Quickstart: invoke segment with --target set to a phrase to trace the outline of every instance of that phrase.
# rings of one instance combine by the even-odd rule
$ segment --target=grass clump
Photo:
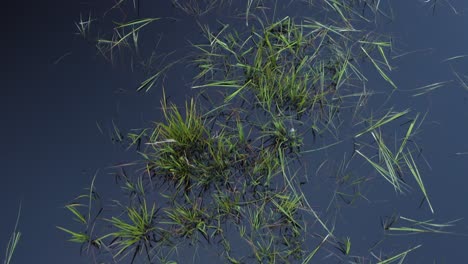
[[[400,194],[408,192],[411,186],[406,175],[412,175],[430,208],[434,212],[415,160],[415,135],[420,126],[419,114],[409,121],[401,136],[392,147],[385,132],[398,120],[409,117],[410,110],[396,111],[392,108],[376,119],[373,110],[369,117],[364,117],[368,99],[374,93],[366,88],[367,80],[361,63],[373,67],[383,81],[395,91],[397,87],[388,74],[392,69],[389,61],[390,41],[366,30],[364,25],[372,20],[363,15],[361,8],[369,8],[375,16],[384,14],[376,1],[321,1],[325,15],[308,18],[276,17],[276,6],[267,7],[268,1],[249,0],[243,14],[248,29],[217,21],[218,30],[199,22],[205,40],[201,43],[190,43],[194,53],[183,58],[196,67],[192,88],[199,93],[180,107],[163,97],[161,107],[164,119],[150,127],[129,134],[130,145],[145,143],[138,151],[142,158],[138,172],[130,177],[122,165],[120,178],[130,206],[123,206],[118,200],[113,203],[121,210],[109,212],[109,216],[100,215],[104,209],[94,206],[95,216],[91,217],[92,202],[96,202],[93,185],[88,195],[80,196],[89,202],[72,203],[66,207],[84,227],[82,233],[60,228],[72,236],[72,241],[90,245],[99,253],[105,252],[115,259],[147,262],[168,261],[174,257],[179,247],[213,252],[227,263],[310,263],[327,257],[340,262],[360,263],[361,255],[371,254],[378,263],[402,262],[408,254],[420,246],[414,247],[390,257],[375,256],[372,250],[360,250],[358,239],[345,233],[338,226],[341,207],[330,209],[340,199],[350,208],[359,204],[360,198],[370,202],[361,188],[371,182],[372,177],[355,171],[354,160],[364,161]],[[119,37],[111,41],[100,41],[112,48],[130,45],[131,38],[138,40],[138,31],[158,19],[140,19],[119,24],[116,33]],[[199,16],[229,1],[190,1],[173,1],[175,7],[187,13]],[[317,209],[319,183],[332,179],[333,188],[325,188],[332,201],[325,207]],[[411,222],[417,227],[396,229],[386,222],[387,231],[437,231],[435,223]],[[345,155],[341,163],[333,160],[333,147],[347,142],[353,145],[352,155]],[[142,83],[138,90],[149,90],[166,71],[157,73]],[[112,225],[100,233],[94,230],[103,222]],[[316,167],[316,177],[311,177],[309,167]],[[176,61],[162,67],[168,70]],[[330,162],[331,171],[323,170]],[[305,5],[317,6],[314,0]],[[88,208],[88,213],[82,213],[81,208]],[[425,87],[434,90],[437,85]]]
[[[107,235],[113,237],[113,241],[108,246],[117,250],[113,257],[124,257],[126,252],[130,253],[131,250],[134,250],[132,261],[133,262],[137,254],[143,252],[149,253],[151,247],[153,242],[157,241],[155,223],[157,211],[154,204],[149,209],[145,200],[138,208],[131,207],[127,208],[127,215],[129,222],[113,216],[109,221],[117,231],[115,231]],[[100,239],[107,238],[105,236]]]

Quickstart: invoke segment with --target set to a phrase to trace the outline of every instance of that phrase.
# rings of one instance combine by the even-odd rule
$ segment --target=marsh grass
[[[392,108],[384,112],[374,111],[364,117],[367,102],[374,93],[366,88],[367,79],[362,64],[370,65],[390,87],[388,94],[394,93],[398,86],[391,79],[390,41],[366,30],[365,24],[373,21],[361,9],[370,8],[372,16],[386,15],[381,9],[380,1],[306,1],[309,6],[324,8],[325,15],[312,18],[277,17],[276,6],[269,6],[267,1],[248,0],[241,16],[246,28],[217,21],[217,29],[198,22],[205,41],[191,44],[192,53],[180,60],[163,63],[161,69],[142,82],[137,90],[150,91],[170,68],[182,61],[196,67],[192,87],[198,94],[187,99],[185,105],[169,102],[163,90],[161,105],[163,119],[146,128],[129,132],[130,146],[136,146],[142,161],[120,165],[120,184],[124,193],[128,195],[128,207],[115,200],[108,216],[101,215],[102,207],[93,205],[98,200],[92,183],[89,193],[65,207],[84,228],[78,232],[59,227],[70,235],[72,241],[88,245],[118,260],[170,262],[181,245],[197,249],[204,247],[233,263],[310,263],[326,257],[357,264],[361,253],[350,236],[334,235],[339,209],[331,210],[334,201],[340,199],[348,206],[354,206],[359,198],[370,201],[361,190],[372,178],[353,171],[350,162],[363,161],[393,187],[397,194],[411,191],[407,175],[411,175],[434,213],[414,155],[417,149],[414,137],[422,124],[418,114],[397,129],[394,146],[390,146],[387,133],[400,120],[409,116],[410,110],[396,111]],[[319,172],[328,159],[333,147],[351,141],[354,148],[353,155],[345,156],[331,177],[334,182],[329,207],[317,209],[307,174],[307,155],[315,154]],[[117,50],[129,48],[137,54],[141,31],[160,18],[141,18],[114,24],[112,37],[97,39],[99,50],[110,59]],[[384,220],[385,231],[442,233],[439,229],[451,225],[401,218],[411,223],[409,227],[395,227],[396,218]],[[231,5],[230,1],[215,0],[193,1],[173,1],[174,6],[188,14],[201,16],[223,5]],[[401,263],[418,246],[389,257],[374,256],[378,263]],[[127,165],[140,165],[135,176],[127,175]],[[440,83],[422,87],[418,91],[425,93],[439,88]],[[114,133],[121,142],[124,137],[114,124]],[[95,225],[104,224],[103,230],[97,233]],[[342,132],[348,128],[352,133],[343,137]],[[87,32],[87,24],[83,24],[80,31]]]

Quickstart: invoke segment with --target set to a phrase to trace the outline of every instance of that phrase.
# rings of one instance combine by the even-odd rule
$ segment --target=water
[[[4,24],[8,24],[8,41],[2,42],[2,49],[7,53],[6,61],[2,66],[3,93],[1,99],[4,146],[2,157],[4,175],[0,193],[4,206],[0,236],[0,248],[5,248],[7,239],[13,227],[18,204],[22,201],[23,206],[19,229],[23,234],[13,263],[88,263],[84,258],[79,259],[79,246],[64,242],[66,235],[54,227],[70,225],[69,216],[62,207],[89,185],[94,174],[99,169],[96,186],[109,195],[119,193],[113,184],[112,170],[105,167],[135,159],[134,152],[112,142],[109,135],[112,130],[112,119],[123,130],[147,125],[152,120],[161,120],[160,87],[149,93],[133,93],[143,75],[118,63],[112,66],[75,35],[74,20],[78,19],[80,11],[84,14],[92,7],[102,11],[105,7],[93,2],[91,7],[72,2],[66,3],[50,1],[40,5],[31,3],[27,8],[10,4]],[[337,231],[340,235],[352,237],[352,250],[363,252],[381,235],[380,218],[396,212],[408,217],[414,216],[421,220],[432,219],[439,223],[466,217],[467,213],[465,188],[466,156],[455,153],[468,151],[466,140],[467,129],[466,90],[459,85],[453,70],[463,75],[467,60],[461,59],[450,64],[442,62],[446,58],[467,53],[467,37],[463,34],[467,19],[464,13],[467,7],[463,1],[450,2],[461,14],[455,15],[447,4],[438,6],[434,16],[430,7],[416,0],[392,4],[395,19],[391,22],[384,19],[378,30],[392,33],[398,52],[419,51],[394,60],[391,76],[402,91],[436,82],[454,80],[449,85],[419,97],[411,97],[411,92],[394,93],[391,105],[401,110],[410,107],[413,112],[428,113],[416,139],[429,166],[420,157],[422,175],[436,214],[428,214],[427,203],[418,208],[421,195],[416,185],[409,196],[396,197],[392,188],[384,182],[373,184],[364,191],[373,203],[361,199],[351,207],[343,206],[341,213],[347,217],[337,220]],[[422,247],[408,255],[407,263],[427,263],[435,260],[439,263],[459,263],[468,259],[463,252],[467,237],[462,236],[431,234],[389,237],[386,254],[397,253],[421,243]],[[159,33],[150,37],[153,47],[162,33],[161,50],[187,49],[187,40],[201,40],[197,25],[188,17],[180,21],[165,21],[152,28]],[[190,69],[184,65],[173,71],[174,78],[168,77],[165,89],[168,96],[179,104],[183,102],[190,79]],[[327,188],[333,189],[328,178],[312,178],[318,164],[311,163],[306,170],[313,181],[312,191],[326,195],[313,200],[319,210],[328,204]],[[185,17],[166,4],[158,9],[148,6],[140,10],[142,16],[155,10],[156,15]],[[327,151],[328,158],[336,160],[322,167],[330,172],[337,168],[344,154],[342,149]],[[387,85],[372,67],[368,67],[369,88]],[[363,174],[378,176],[363,160],[355,164]],[[452,231],[467,235],[467,223],[462,219]],[[303,10],[286,10],[292,16],[300,14]],[[348,159],[351,154],[351,144],[344,148]],[[72,52],[55,65],[57,59],[68,52]],[[101,125],[104,134],[100,133],[95,122]],[[340,136],[346,138],[346,130]],[[317,263],[328,263],[327,259]],[[206,21],[214,19],[207,16]]]

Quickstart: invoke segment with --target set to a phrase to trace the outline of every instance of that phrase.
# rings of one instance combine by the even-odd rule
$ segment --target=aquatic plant
[[[217,22],[217,28],[199,23],[205,41],[191,43],[192,52],[164,65],[140,84],[137,90],[149,91],[174,66],[183,61],[196,69],[192,85],[195,95],[188,98],[183,106],[173,103],[162,93],[161,107],[163,119],[145,128],[129,133],[129,147],[138,144],[139,161],[116,166],[118,181],[128,200],[114,199],[110,206],[101,200],[93,181],[88,192],[66,206],[82,227],[80,232],[58,227],[71,235],[70,241],[81,243],[96,262],[111,258],[115,261],[172,262],[180,248],[192,248],[218,254],[219,262],[242,263],[310,263],[318,259],[329,258],[340,262],[363,263],[364,255],[375,258],[376,263],[402,263],[406,256],[421,245],[399,250],[396,254],[383,253],[378,255],[373,251],[382,241],[368,250],[359,249],[359,239],[342,233],[337,219],[342,206],[351,206],[361,199],[369,201],[361,189],[375,181],[373,176],[378,176],[399,194],[410,192],[411,178],[419,188],[430,211],[435,213],[417,164],[415,136],[420,127],[419,113],[412,118],[410,108],[402,111],[367,108],[369,99],[374,93],[367,88],[366,65],[386,83],[387,89],[378,92],[390,95],[399,88],[390,77],[391,66],[389,56],[391,43],[387,38],[367,30],[366,25],[376,16],[386,16],[378,1],[291,1],[296,4],[317,7],[325,13],[310,17],[278,17],[279,8],[268,1],[248,0],[247,5],[238,15],[243,17],[242,25]],[[140,18],[115,24],[111,39],[100,38],[95,41],[100,52],[113,61],[115,49],[127,48],[137,57],[140,31],[161,18]],[[392,227],[397,218],[384,221],[385,231],[426,232],[441,233],[452,223],[440,224],[408,218],[399,218],[411,223],[412,227]],[[235,5],[229,1],[180,1],[172,1],[179,10],[200,16],[224,5]],[[333,180],[325,190],[329,204],[317,210],[319,198],[307,169],[312,162],[317,167],[316,174],[330,166],[324,174]],[[344,154],[341,162],[330,158],[336,146],[348,144],[353,147],[351,156]],[[388,145],[388,127],[405,118],[406,127],[395,129],[395,148]],[[89,24],[79,23],[81,35],[88,36]],[[360,176],[363,164],[368,166],[368,176]],[[372,15],[363,16],[361,9],[370,10]],[[114,129],[120,139],[121,131],[114,125]],[[437,89],[437,84],[422,89]],[[136,166],[134,174],[126,171]]]

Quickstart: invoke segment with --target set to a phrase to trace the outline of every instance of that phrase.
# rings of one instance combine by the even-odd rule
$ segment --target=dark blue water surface
[[[161,119],[160,109],[161,87],[156,87],[147,93],[134,91],[144,75],[118,61],[113,65],[101,57],[92,46],[77,35],[74,23],[92,10],[92,14],[102,14],[114,1],[11,1],[2,7],[2,50],[0,111],[2,147],[0,163],[2,170],[0,196],[3,205],[0,219],[0,260],[14,225],[18,206],[23,202],[19,228],[23,235],[12,263],[87,263],[86,259],[79,256],[79,245],[64,241],[69,237],[55,227],[71,225],[70,216],[63,206],[88,186],[97,170],[97,187],[109,192],[115,191],[114,179],[109,166],[135,159],[135,153],[112,141],[113,122],[124,130],[146,126],[151,121]],[[426,205],[419,209],[420,193],[416,186],[412,193],[402,198],[396,197],[390,186],[381,183],[367,192],[373,203],[362,201],[355,207],[343,209],[347,220],[339,220],[344,236],[359,237],[368,249],[367,233],[381,232],[379,217],[398,211],[401,215],[410,217],[417,212],[420,218],[444,222],[460,218],[468,218],[468,153],[468,113],[467,91],[458,81],[454,71],[463,77],[468,67],[468,57],[448,62],[442,61],[450,57],[468,54],[468,2],[462,0],[430,1],[407,0],[403,1],[390,1],[393,20],[382,18],[375,30],[389,33],[393,36],[395,55],[407,52],[411,53],[393,60],[394,69],[390,74],[402,92],[396,92],[390,104],[400,111],[409,107],[414,111],[428,114],[417,137],[423,155],[419,158],[421,169],[436,215],[427,214]],[[160,51],[183,50],[189,46],[188,40],[197,41],[201,40],[195,20],[174,10],[168,1],[141,1],[141,16],[160,16],[181,18],[177,20],[166,20],[153,26],[152,45],[162,36],[159,46]],[[424,245],[408,257],[406,263],[467,263],[466,248],[468,244],[468,237],[461,235],[421,234],[390,239],[389,245]],[[182,102],[189,96],[190,68],[180,65],[169,75],[165,83],[166,94],[175,102]],[[403,91],[442,81],[451,81],[448,85],[422,96],[410,97],[413,93]],[[384,85],[376,71],[368,70],[369,85]],[[459,234],[468,234],[467,219],[459,221],[453,231]],[[292,17],[305,11],[288,9],[284,13]],[[431,166],[424,166],[423,156]],[[430,6],[437,1],[435,12]],[[317,165],[311,165],[310,171],[315,171]],[[206,21],[214,20],[207,16]]]

